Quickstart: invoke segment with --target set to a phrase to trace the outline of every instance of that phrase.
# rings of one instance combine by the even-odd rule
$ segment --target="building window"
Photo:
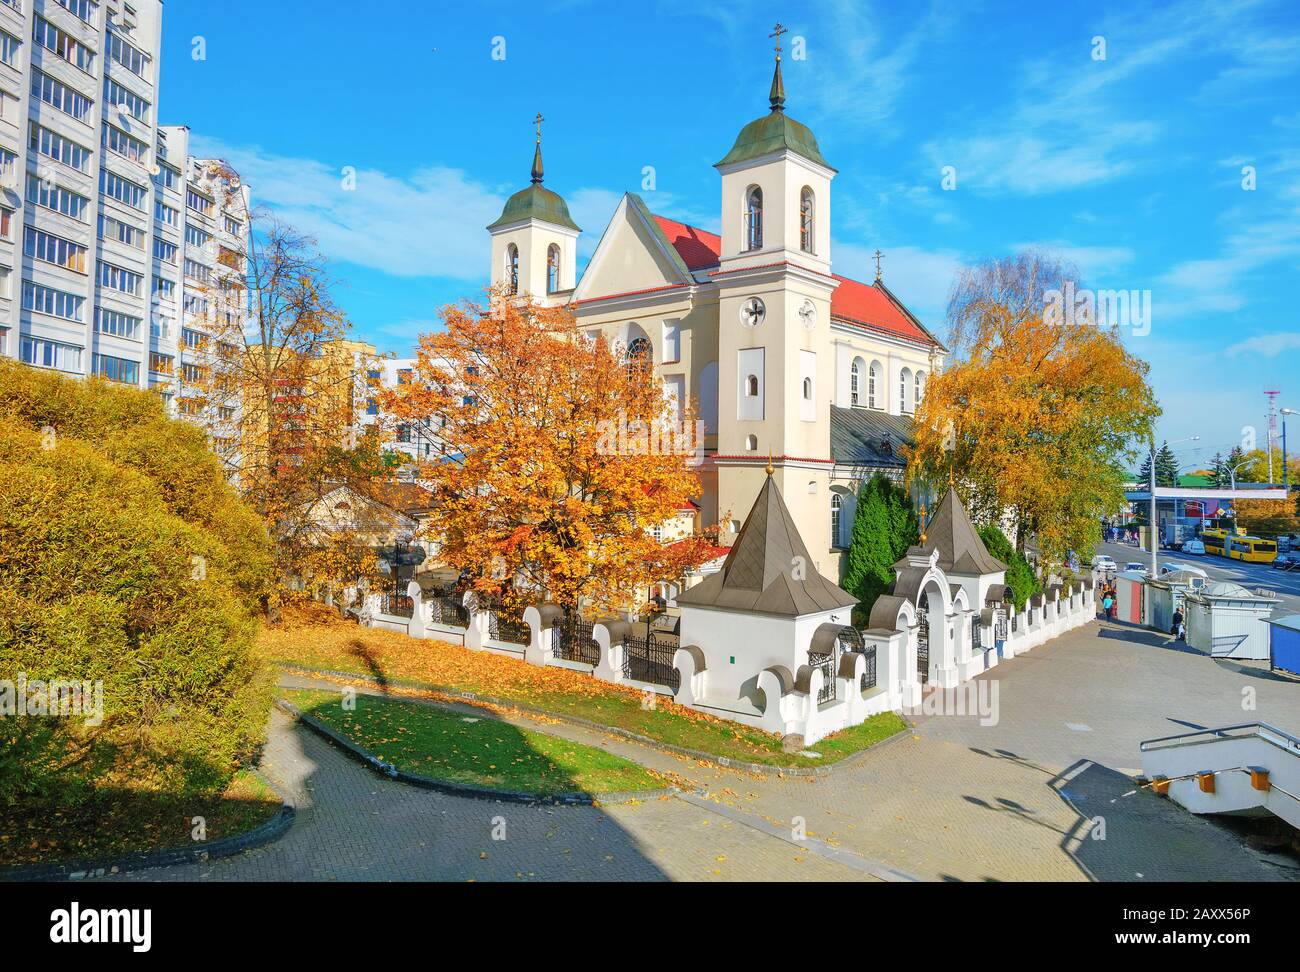
[[[860,404],[860,361],[856,358],[851,365],[850,380],[850,403],[851,407],[858,407]]]
[[[153,250],[155,258],[165,263],[176,264],[178,248],[176,244],[172,244],[161,238],[155,237]]]
[[[759,380],[757,376],[750,374],[746,380],[746,395],[749,397],[757,397],[759,393]]]
[[[31,92],[36,98],[80,121],[86,122],[93,105],[92,100],[76,92],[39,70],[33,69],[32,73]]]
[[[84,173],[89,173],[92,151],[33,122],[30,126],[30,146],[40,154]]]
[[[87,247],[80,245],[29,226],[26,230],[24,250],[25,254],[39,260],[85,274]]]
[[[804,187],[801,193],[800,204],[800,245],[803,252],[814,253],[815,239],[814,234],[815,230],[814,223],[815,216],[814,207],[814,196],[810,187]]]
[[[38,16],[34,20],[34,39],[41,46],[88,73],[92,73],[95,53],[65,32]]]
[[[0,238],[8,240],[11,239],[12,225],[12,221],[15,211],[5,207],[0,207]]]
[[[129,384],[139,384],[139,362],[97,353],[92,356],[92,367],[94,375],[105,378],[112,381]]]
[[[190,245],[199,248],[205,248],[211,240],[212,236],[200,228],[187,223],[185,231],[185,236],[186,242]]]
[[[103,143],[110,151],[138,164],[148,165],[149,149],[148,145],[111,125],[105,125]]]
[[[147,80],[146,74],[151,58],[114,34],[110,32],[108,40],[108,49],[112,59],[140,78]]]
[[[150,108],[149,102],[129,91],[111,79],[106,78],[105,85],[105,93],[107,102],[124,110],[137,120],[145,124],[149,124]]]
[[[28,364],[71,372],[81,372],[81,347],[30,337],[22,337],[20,344],[21,359]]]
[[[877,397],[878,366],[874,361],[869,368],[868,377],[868,392],[867,399],[869,407],[874,408],[880,408]]]
[[[154,183],[161,188],[169,189],[175,191],[179,191],[179,187],[181,180],[181,175],[179,171],[167,165],[160,165],[158,173],[153,176]]]
[[[648,368],[653,362],[653,350],[650,341],[644,337],[637,337],[630,342],[627,349],[627,366],[629,378],[638,370]]]
[[[90,26],[94,26],[94,14],[98,4],[93,0],[55,0],[58,4],[66,9]]]
[[[909,369],[904,368],[900,373],[900,385],[899,389],[900,393],[899,404],[900,413],[906,413],[910,411],[908,407],[908,395],[909,385],[911,381],[911,374]]]
[[[150,352],[150,370],[155,373],[171,375],[174,371],[174,356],[164,354],[157,352]]]
[[[27,200],[32,203],[62,214],[82,222],[88,222],[85,215],[90,200],[78,194],[57,186],[52,179],[48,180],[38,178],[31,174],[28,179]]]
[[[144,275],[100,261],[99,266],[99,281],[102,286],[133,296],[140,295]]]
[[[109,334],[132,340],[137,340],[142,322],[141,318],[102,308],[95,307],[95,329],[101,333]]]
[[[811,401],[813,396],[813,385],[811,377],[805,377],[803,380],[803,399],[806,401]]]
[[[925,377],[924,372],[918,371],[915,376],[914,381],[914,387],[913,408],[919,407],[923,396]]]
[[[512,243],[507,246],[505,257],[506,262],[505,273],[507,292],[510,296],[518,294],[519,280],[519,256],[518,247]]]
[[[559,276],[560,266],[560,251],[557,245],[552,244],[547,250],[547,293],[552,294],[558,292],[560,288]]]
[[[143,187],[103,169],[101,173],[101,189],[104,194],[138,210],[145,211],[145,199],[148,191]]]
[[[746,437],[745,444],[746,451],[756,451],[758,447],[757,442],[757,437],[751,434]]]
[[[746,194],[745,217],[745,250],[758,250],[762,249],[763,217],[763,196],[761,188],[753,185]]]
[[[18,53],[21,47],[21,41],[4,31],[0,31],[0,61],[11,66],[15,65]]]
[[[187,208],[211,218],[215,204],[212,200],[201,194],[193,189],[187,189],[186,196],[186,203]]]
[[[840,493],[832,492],[831,497],[831,531],[830,529],[832,548],[842,548],[841,529],[842,498]]]

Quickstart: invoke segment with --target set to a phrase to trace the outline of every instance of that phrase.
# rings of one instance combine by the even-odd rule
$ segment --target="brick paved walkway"
[[[570,727],[529,724],[609,749],[686,777],[708,795],[691,801],[674,798],[606,808],[523,807],[440,795],[380,779],[277,712],[273,720],[265,769],[299,803],[299,820],[280,842],[233,859],[123,875],[126,880],[431,880],[869,880],[910,875],[929,880],[1296,880],[1300,872],[1265,861],[1222,826],[1134,788],[1128,776],[1140,765],[1138,742],[1195,727],[1261,720],[1300,729],[1300,684],[1168,647],[1161,637],[1093,624],[999,667],[984,677],[997,682],[1000,720],[982,727],[978,716],[919,716],[916,730],[819,779],[736,773],[651,751],[617,737]],[[810,836],[844,852],[844,857],[781,839],[801,820]],[[505,817],[508,840],[490,839],[495,817]],[[1255,710],[1243,709],[1243,689],[1253,689]]]

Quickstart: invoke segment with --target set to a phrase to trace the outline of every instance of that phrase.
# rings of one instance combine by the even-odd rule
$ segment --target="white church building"
[[[852,525],[857,484],[879,469],[900,476],[905,464],[898,451],[911,437],[911,418],[930,374],[942,364],[946,348],[886,287],[879,272],[871,285],[836,274],[832,262],[832,184],[837,172],[824,157],[811,130],[787,115],[779,49],[766,114],[744,126],[716,167],[721,177],[720,236],[653,212],[637,194],[623,195],[579,280],[576,273],[578,229],[562,197],[544,186],[539,128],[530,185],[512,196],[492,225],[492,283],[542,303],[568,305],[584,331],[601,332],[625,353],[652,360],[669,396],[697,403],[706,432],[701,525],[721,524],[720,544],[733,543],[741,520],[763,485],[769,455],[777,484],[819,571],[838,580]]]

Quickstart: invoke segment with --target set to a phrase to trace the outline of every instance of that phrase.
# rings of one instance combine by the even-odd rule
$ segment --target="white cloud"
[[[251,191],[255,205],[266,205],[288,223],[315,237],[322,251],[333,260],[351,263],[403,277],[439,277],[478,281],[487,277],[491,248],[485,226],[500,214],[504,197],[457,169],[427,165],[403,177],[372,169],[357,170],[355,190],[343,189],[343,162],[336,166],[321,161],[273,154],[252,145],[233,145],[196,136],[193,151],[200,156],[225,158],[238,170]]]
[[[1130,248],[1121,246],[1080,246],[1061,240],[1050,240],[1014,244],[1012,250],[1039,250],[1056,255],[1078,268],[1086,284],[1096,289],[1123,285],[1124,289],[1145,289],[1132,284],[1108,280],[1104,281],[1098,278],[1111,274],[1134,261],[1134,253]]]
[[[1254,336],[1226,348],[1226,353],[1231,356],[1246,354],[1254,354],[1272,358],[1285,351],[1300,350],[1300,332],[1279,332]]]

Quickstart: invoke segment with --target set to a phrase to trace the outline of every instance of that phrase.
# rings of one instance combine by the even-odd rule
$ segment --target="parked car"
[[[1278,569],[1286,571],[1290,571],[1300,569],[1300,553],[1284,553],[1278,555],[1272,562],[1273,569]]]
[[[1094,570],[1110,570],[1112,571],[1117,569],[1117,564],[1110,555],[1098,554],[1092,558],[1092,566]]]
[[[1200,540],[1195,539],[1185,541],[1182,547],[1181,553],[1188,555],[1205,555],[1205,550],[1204,543]]]
[[[1159,566],[1159,572],[1161,576],[1172,573],[1181,572],[1185,572],[1200,576],[1204,578],[1208,578],[1206,571],[1199,567],[1187,564],[1174,562],[1165,562]]]
[[[1148,573],[1148,567],[1146,564],[1139,562],[1127,562],[1124,567],[1124,571],[1139,573],[1144,575]]]

